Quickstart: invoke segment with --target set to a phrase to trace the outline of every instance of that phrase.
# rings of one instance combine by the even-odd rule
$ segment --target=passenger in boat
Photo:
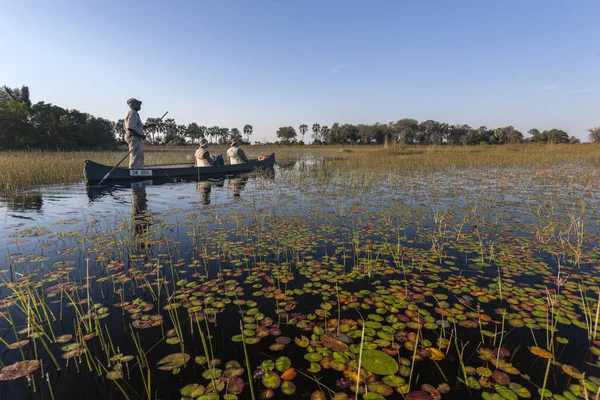
[[[203,167],[212,166],[212,160],[209,152],[207,148],[208,142],[206,138],[202,138],[199,143],[199,147],[195,153],[195,158],[196,162],[195,163],[196,167]]]
[[[130,108],[130,109],[125,118],[124,122],[125,140],[127,143],[130,151],[129,168],[140,168],[144,166],[144,145],[143,140],[147,137],[144,133],[145,126],[144,126],[138,113],[141,109],[142,102],[134,98],[131,98],[126,101]]]
[[[239,147],[239,143],[238,139],[233,139],[231,143],[231,147],[227,151],[227,155],[230,164],[239,164],[243,163],[248,162],[248,160],[243,150]]]

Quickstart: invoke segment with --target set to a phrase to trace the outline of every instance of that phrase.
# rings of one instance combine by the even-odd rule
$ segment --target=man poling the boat
[[[248,162],[248,158],[246,156],[244,152],[239,146],[239,140],[234,138],[231,142],[231,147],[227,151],[227,155],[230,164],[239,164]]]
[[[151,124],[144,126],[138,113],[141,109],[142,102],[134,98],[131,98],[126,101],[130,108],[124,120],[125,140],[127,142],[130,152],[129,168],[140,168],[144,166],[144,145],[143,140],[147,137],[144,133],[144,129],[155,125]]]

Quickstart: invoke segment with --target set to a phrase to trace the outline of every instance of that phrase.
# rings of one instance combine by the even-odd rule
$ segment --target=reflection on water
[[[23,193],[0,193],[0,204],[4,203],[9,211],[41,211],[43,204],[43,197],[41,193],[37,192],[25,192]]]
[[[147,199],[147,194],[145,186],[141,186],[132,188],[132,221],[133,235],[135,238],[136,248],[141,249],[146,248],[149,223],[149,215],[147,211],[148,202]]]
[[[245,187],[248,180],[248,178],[246,177],[237,177],[229,179],[229,187],[231,190],[234,197],[239,197],[241,192]]]
[[[196,192],[201,194],[201,203],[206,205],[210,204],[211,183],[208,181],[200,181],[196,183]]]

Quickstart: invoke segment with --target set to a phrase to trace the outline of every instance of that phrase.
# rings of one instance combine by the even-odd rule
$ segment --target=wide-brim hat
[[[142,101],[139,100],[135,98],[131,98],[127,100],[127,104],[130,105],[134,104],[135,103],[142,104]]]
[[[233,146],[239,142],[239,140],[237,139],[233,139],[232,141],[231,139],[231,144],[229,145]]]
[[[205,147],[208,143],[208,141],[204,138],[202,138],[199,143],[200,148],[201,147]]]

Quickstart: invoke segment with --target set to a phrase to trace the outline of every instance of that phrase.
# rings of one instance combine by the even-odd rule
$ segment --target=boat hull
[[[248,172],[258,168],[273,168],[275,161],[274,153],[260,161],[256,160],[251,160],[246,163],[229,165],[204,167],[198,167],[187,164],[174,164],[149,166],[133,169],[122,167],[116,168],[107,178],[106,176],[113,167],[94,162],[90,160],[85,161],[84,173],[85,179],[89,182],[98,182],[104,179],[105,182],[161,178],[173,179],[183,177],[201,177]]]

